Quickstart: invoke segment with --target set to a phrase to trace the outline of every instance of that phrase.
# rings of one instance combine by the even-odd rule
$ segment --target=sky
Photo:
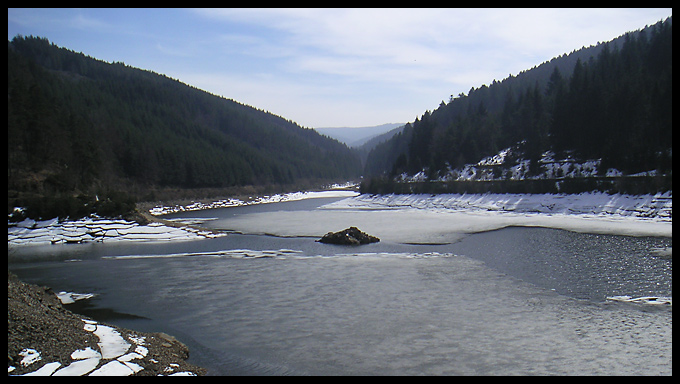
[[[611,40],[627,32],[640,29],[672,16],[672,8],[654,9],[526,9],[430,9],[305,8],[259,9],[137,9],[13,9],[8,10],[8,41],[17,35],[45,37],[54,44],[108,62],[123,62],[130,66],[160,73],[211,93],[276,114],[306,127],[358,127],[411,122],[450,97],[501,80],[573,50]]]

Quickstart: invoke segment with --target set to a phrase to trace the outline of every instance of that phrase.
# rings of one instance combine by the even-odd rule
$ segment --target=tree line
[[[559,158],[571,157],[575,159],[601,159],[601,169],[615,168],[627,174],[653,170],[664,174],[672,171],[672,17],[645,29],[628,33],[610,42],[572,52],[500,82],[494,80],[490,86],[473,87],[467,95],[463,93],[444,102],[434,111],[427,111],[390,140],[378,146],[369,154],[365,170],[366,175],[394,177],[404,172],[411,175],[424,170],[432,180],[467,163],[474,163],[505,148],[514,147],[514,157],[531,160],[530,172],[538,173],[539,157],[550,149]]]
[[[347,179],[359,176],[361,171],[359,159],[347,146],[288,120],[226,98],[216,96],[154,72],[133,68],[120,62],[108,63],[52,44],[46,38],[17,36],[8,42],[8,188],[11,195],[30,194],[49,196],[87,194],[93,195],[104,190],[124,190],[132,185],[142,189],[163,186],[185,188],[218,187],[271,184],[289,184],[302,179]]]

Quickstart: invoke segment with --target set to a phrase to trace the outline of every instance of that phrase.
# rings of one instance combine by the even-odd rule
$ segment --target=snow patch
[[[179,205],[171,206],[157,206],[149,210],[150,214],[157,216],[162,215],[179,212],[193,211],[209,209],[243,206],[302,200],[317,198],[342,197],[351,197],[359,195],[357,191],[340,190],[336,188],[346,188],[346,186],[334,185],[332,190],[312,192],[296,192],[283,194],[267,195],[259,197],[246,201],[234,198],[220,200],[209,203],[194,202],[184,206]]]
[[[145,345],[145,337],[131,335],[127,338],[135,345],[134,351],[128,353],[132,346],[115,328],[99,324],[95,321],[87,319],[82,319],[84,323],[84,329],[96,335],[99,339],[98,345],[99,352],[89,347],[74,351],[71,355],[72,363],[60,369],[61,363],[57,362],[51,362],[32,372],[27,373],[22,376],[128,376],[143,370],[142,366],[133,361],[142,359],[148,355],[148,349]],[[21,362],[22,366],[29,366],[42,358],[37,350],[26,348],[19,354],[24,357]],[[165,370],[169,373],[175,371],[180,365],[171,363]],[[178,375],[196,376],[193,372],[174,372]],[[12,372],[16,368],[9,366],[8,373]]]
[[[46,364],[38,370],[28,373],[22,376],[49,376],[53,374],[61,365],[61,363],[57,362],[52,362]]]
[[[644,218],[672,222],[672,192],[652,195],[631,195],[619,194],[611,195],[599,192],[576,194],[446,194],[436,195],[414,194],[363,195],[350,199],[346,199],[323,206],[324,209],[412,209],[447,212],[462,211],[533,213],[572,215],[588,215]]]
[[[488,156],[475,163],[466,164],[459,168],[453,169],[448,165],[447,171],[432,180],[437,181],[481,181],[504,180],[549,179],[577,178],[602,176],[599,172],[602,159],[590,159],[578,161],[570,156],[556,160],[554,151],[547,151],[543,153],[538,161],[538,174],[530,174],[531,161],[527,159],[516,159],[511,163],[513,147],[504,149],[492,156]],[[404,182],[421,182],[430,180],[425,169],[412,176],[404,173],[397,177],[397,181]],[[603,172],[605,177],[614,177],[623,176],[622,172],[614,168],[610,168]],[[650,176],[655,175],[656,171],[648,171],[629,176]]]
[[[19,353],[19,355],[23,357],[20,363],[21,365],[25,367],[30,365],[42,359],[42,358],[39,352],[34,349],[26,348]]]
[[[134,371],[126,365],[116,360],[114,360],[105,364],[96,370],[89,374],[89,376],[128,376],[134,373]]]
[[[224,234],[202,231],[186,227],[177,228],[153,222],[149,225],[141,225],[137,223],[124,220],[112,220],[88,218],[79,220],[60,222],[56,219],[37,222],[27,219],[15,225],[8,224],[8,246],[16,246],[83,243],[127,241],[140,242],[175,241],[186,241],[224,236]]]
[[[97,355],[91,357],[72,362],[72,363],[65,367],[60,369],[52,374],[52,376],[81,376],[86,374],[90,372],[96,368],[100,362],[101,356],[98,352],[93,351]]]
[[[102,325],[97,325],[96,329],[92,332],[99,337],[100,341],[98,345],[101,351],[102,358],[109,359],[116,358],[122,355],[128,351],[131,345],[122,337],[118,331],[111,327]]]

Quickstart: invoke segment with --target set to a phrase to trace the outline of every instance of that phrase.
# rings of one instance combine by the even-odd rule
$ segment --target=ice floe
[[[22,376],[49,376],[58,369],[61,365],[61,363],[57,362],[52,362],[46,364],[37,370],[26,374]]]
[[[50,375],[55,376],[82,376],[94,370],[98,365],[101,359],[101,354],[88,347],[86,349],[74,351],[71,357],[74,361],[67,366],[58,370]]]
[[[97,325],[93,333],[100,338],[98,345],[101,351],[102,358],[109,359],[118,357],[129,351],[130,345],[113,327],[101,325]]]
[[[225,234],[204,230],[200,230],[189,227],[174,227],[155,222],[148,225],[141,225],[135,222],[123,220],[114,220],[93,218],[72,221],[68,220],[60,222],[56,219],[43,221],[36,221],[27,219],[12,226],[8,226],[8,246],[39,245],[98,242],[130,241],[139,242],[172,241],[185,241],[222,236]]]
[[[87,299],[91,298],[95,296],[95,294],[81,294],[70,292],[60,291],[62,292],[60,292],[56,294],[59,299],[62,303],[63,304],[71,304],[75,302],[75,301]]]
[[[647,296],[639,297],[634,297],[626,295],[621,295],[619,296],[611,296],[606,298],[607,300],[612,301],[632,303],[640,304],[653,305],[672,305],[672,298],[668,297]]]
[[[238,249],[234,249],[230,250],[223,250],[203,252],[192,252],[165,254],[126,255],[118,256],[103,256],[104,259],[120,260],[141,259],[166,258],[193,257],[215,257],[234,258],[238,259],[243,258],[263,258],[284,257],[300,255],[304,252],[297,250],[284,249],[274,250],[260,250]]]

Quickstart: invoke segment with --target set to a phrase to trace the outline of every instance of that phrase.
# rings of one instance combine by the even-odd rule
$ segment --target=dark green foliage
[[[626,174],[654,170],[667,175],[672,169],[672,18],[642,30],[629,33],[608,43],[582,49],[552,60],[516,76],[471,90],[467,95],[462,94],[412,122],[411,135],[399,135],[373,149],[381,156],[369,155],[365,169],[366,175],[387,175],[393,177],[403,172],[414,174],[424,169],[431,178],[469,163],[474,163],[503,149],[519,145],[524,158],[531,160],[530,174],[539,172],[537,161],[546,150],[553,150],[559,156],[570,154],[578,159],[601,159],[602,169],[615,168]]]
[[[135,198],[123,192],[115,191],[111,191],[98,195],[82,195],[74,196],[63,194],[56,194],[48,196],[35,195],[29,196],[23,196],[13,200],[15,206],[28,207],[20,212],[9,212],[11,221],[20,221],[27,218],[36,220],[54,218],[69,219],[76,219],[95,214],[106,217],[118,217],[127,215],[134,211],[136,203]]]
[[[362,182],[360,189],[361,193],[368,194],[465,194],[502,193],[527,194],[538,194],[555,193],[576,194],[585,192],[598,191],[612,194],[619,193],[636,195],[657,193],[672,190],[672,178],[669,174],[664,176],[642,176],[565,178],[558,181],[553,179],[500,180],[482,181],[473,181],[469,180],[440,182],[441,181],[411,182],[407,183],[399,182],[387,177],[375,177]]]
[[[125,190],[130,186],[137,188],[174,187],[192,188],[291,183],[300,179],[347,179],[360,175],[359,158],[345,145],[282,118],[230,100],[215,96],[159,74],[130,67],[122,63],[107,63],[50,44],[48,39],[16,36],[8,45],[8,190],[33,193],[45,196],[91,194],[98,189]]]

